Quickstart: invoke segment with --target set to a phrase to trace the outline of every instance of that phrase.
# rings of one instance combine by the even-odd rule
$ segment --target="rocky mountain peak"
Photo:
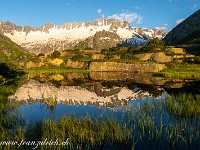
[[[69,23],[65,23],[59,26],[50,23],[44,25],[40,27],[36,27],[24,26],[25,27],[18,26],[9,22],[2,22],[0,25],[0,29],[4,35],[8,37],[16,43],[24,48],[28,51],[35,54],[44,53],[49,53],[55,50],[64,50],[73,48],[80,42],[85,40],[90,37],[97,39],[101,41],[106,39],[106,37],[112,39],[113,37],[116,41],[111,43],[115,43],[118,41],[122,42],[122,40],[126,40],[134,37],[138,37],[131,43],[133,44],[139,40],[141,46],[147,43],[146,39],[158,37],[162,38],[164,34],[163,31],[153,30],[148,29],[136,28],[131,27],[129,23],[125,21],[115,19],[111,19],[99,18],[99,19],[86,23],[79,23],[75,22]],[[95,39],[96,43],[101,43],[96,41]],[[96,46],[100,48],[102,46]],[[112,33],[107,34],[111,31]],[[104,30],[105,32],[100,32]],[[100,37],[102,38],[95,38]]]
[[[118,45],[116,44],[121,44],[122,40],[116,33],[103,30],[104,31],[99,31],[93,36],[89,37],[83,41],[79,42],[76,46],[76,48],[81,49],[91,48],[94,49],[99,50],[103,49],[107,49],[111,47],[115,47]]]

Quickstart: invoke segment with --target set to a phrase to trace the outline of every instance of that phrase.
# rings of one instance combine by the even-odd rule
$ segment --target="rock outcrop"
[[[176,48],[173,47],[169,48],[169,51],[174,54],[178,55],[182,55],[186,54],[185,50],[182,48]]]
[[[155,62],[162,63],[167,63],[172,61],[173,59],[173,57],[169,56],[168,56],[163,52],[156,52],[158,53],[154,53],[151,57],[151,59],[155,61]]]
[[[147,53],[143,54],[137,54],[132,57],[135,59],[136,59],[144,61],[150,60],[152,55],[154,54],[152,53]]]
[[[116,33],[110,32],[104,30],[102,31],[96,32],[96,34],[95,35],[88,38],[83,41],[79,42],[78,45],[75,46],[75,48],[82,49],[90,48],[98,50],[107,49],[108,49],[112,47],[116,47],[117,45],[122,43],[122,40]]]
[[[89,69],[92,73],[94,71],[104,72],[108,71],[113,72],[158,72],[162,70],[166,67],[164,64],[150,63],[131,64],[125,63],[109,62],[91,62],[89,68]]]
[[[92,59],[98,59],[103,60],[105,57],[105,55],[101,54],[93,54],[92,57]]]
[[[74,61],[69,59],[69,61],[68,59],[65,65],[67,68],[71,68],[82,69],[88,69],[89,63],[90,62],[86,62]]]

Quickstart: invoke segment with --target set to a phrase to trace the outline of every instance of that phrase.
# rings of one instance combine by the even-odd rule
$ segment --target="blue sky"
[[[98,18],[116,18],[126,20],[133,26],[136,27],[155,28],[155,27],[164,29],[169,30],[175,26],[177,22],[188,17],[190,15],[199,9],[200,9],[200,0],[0,0],[0,21],[9,21],[21,26],[27,25],[35,27],[43,25],[47,23],[53,23],[57,25],[62,24],[66,22],[89,22]]]

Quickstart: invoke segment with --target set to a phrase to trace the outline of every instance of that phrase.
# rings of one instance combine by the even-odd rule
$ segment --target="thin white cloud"
[[[136,23],[138,24],[142,24],[142,22],[143,16],[141,16],[139,15]]]
[[[98,9],[97,12],[99,14],[101,14],[102,10],[100,9]]]
[[[162,25],[164,26],[156,27],[155,28],[155,29],[162,30],[166,32],[168,32],[169,31],[168,26],[168,24],[166,23],[164,24]]]
[[[134,9],[143,9],[141,7],[137,6],[135,6]]]
[[[165,30],[163,31],[167,30],[167,27],[165,26],[161,27],[155,27],[155,29],[161,30]]]
[[[178,19],[176,22],[176,26],[177,25],[184,21],[186,19],[180,18],[182,19]]]
[[[104,18],[105,16],[101,9],[97,9],[97,13],[102,17],[100,18]]]
[[[131,13],[126,12],[128,13],[115,14],[111,16],[106,17],[109,19],[114,18],[112,19],[116,19],[126,21],[129,23],[131,23],[135,22],[137,24],[142,24],[142,22],[143,16],[140,15],[134,12],[129,12]]]

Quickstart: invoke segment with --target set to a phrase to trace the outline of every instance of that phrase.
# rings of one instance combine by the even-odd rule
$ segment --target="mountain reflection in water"
[[[56,102],[56,104],[63,104],[72,106],[89,105],[99,107],[111,107],[111,108],[120,106],[125,105],[127,105],[128,101],[135,99],[138,99],[142,97],[147,97],[151,95],[146,91],[143,91],[139,89],[132,90],[127,88],[128,87],[115,87],[109,88],[103,87],[100,83],[99,85],[85,86],[86,87],[78,86],[64,86],[56,87],[51,83],[41,83],[38,81],[31,79],[30,79],[20,86],[17,90],[15,94],[9,97],[10,100],[20,102],[22,103],[20,104],[27,103],[46,102],[52,100]]]
[[[21,84],[13,95],[9,96],[9,100],[11,101],[14,106],[16,111],[20,113],[27,122],[41,121],[45,119],[51,118],[56,119],[64,115],[69,115],[74,114],[77,116],[85,116],[88,114],[91,116],[98,116],[103,113],[109,115],[109,112],[114,111],[126,109],[133,103],[138,103],[135,100],[150,98],[155,98],[162,99],[161,96],[166,96],[168,92],[171,92],[171,88],[175,89],[184,86],[185,82],[179,81],[175,83],[160,77],[154,77],[150,74],[139,74],[119,73],[99,72],[86,74],[78,73],[56,74],[28,74],[28,80]],[[163,90],[166,89],[167,93]],[[164,88],[165,86],[170,88]]]

